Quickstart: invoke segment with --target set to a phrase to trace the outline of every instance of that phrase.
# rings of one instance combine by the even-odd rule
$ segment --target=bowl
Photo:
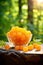
[[[32,34],[31,31],[29,31],[23,28],[18,27],[14,27],[8,32],[7,33],[7,37],[9,42],[14,45],[28,45],[30,42],[32,38]]]

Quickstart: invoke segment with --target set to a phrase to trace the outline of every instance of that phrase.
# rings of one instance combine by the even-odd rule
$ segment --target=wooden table
[[[0,49],[0,65],[27,65],[25,64],[30,65],[35,65],[33,64],[38,65],[40,65],[38,64],[43,65],[42,62],[43,64],[43,43],[41,46],[41,51],[39,52],[33,52],[35,53],[31,52],[28,52],[28,54],[26,53],[21,53],[11,49],[12,50],[7,51],[2,49]]]

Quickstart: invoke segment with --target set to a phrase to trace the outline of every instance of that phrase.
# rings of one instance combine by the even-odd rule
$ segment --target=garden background
[[[31,40],[39,39],[42,43],[43,41],[43,2],[42,2],[39,0],[0,0],[0,40],[7,41],[6,33],[10,30],[12,26],[18,26],[23,27],[31,31],[33,35],[33,39]],[[40,1],[40,2],[39,3],[39,1]]]

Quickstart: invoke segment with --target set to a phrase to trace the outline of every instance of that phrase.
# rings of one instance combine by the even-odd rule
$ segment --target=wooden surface
[[[0,50],[0,65],[27,65],[25,64],[30,65],[43,65],[43,46],[42,44],[42,48],[40,52],[39,54],[39,52],[33,53],[21,53],[14,50],[10,50],[8,51],[1,49]]]
[[[20,53],[31,54],[43,54],[43,44],[41,44],[41,50],[40,51],[36,51],[36,49],[34,49],[31,51],[26,52],[20,51],[16,51]],[[12,46],[14,45],[8,42],[5,42],[10,45],[11,48]]]

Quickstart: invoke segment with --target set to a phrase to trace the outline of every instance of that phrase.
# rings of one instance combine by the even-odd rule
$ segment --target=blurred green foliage
[[[3,48],[4,47],[6,43],[2,40],[0,40],[0,48]]]
[[[0,9],[0,40],[8,41],[7,40],[6,33],[10,30],[12,26],[17,26],[24,27],[29,30],[31,30],[33,34],[33,38],[36,39],[41,39],[42,43],[43,41],[43,10],[37,9],[33,9],[33,25],[28,21],[27,23],[28,11],[27,13],[28,7],[27,0],[21,0],[22,2],[21,7],[22,5],[22,12],[19,16],[19,3],[20,5],[19,0],[0,0],[0,6],[1,4]]]

